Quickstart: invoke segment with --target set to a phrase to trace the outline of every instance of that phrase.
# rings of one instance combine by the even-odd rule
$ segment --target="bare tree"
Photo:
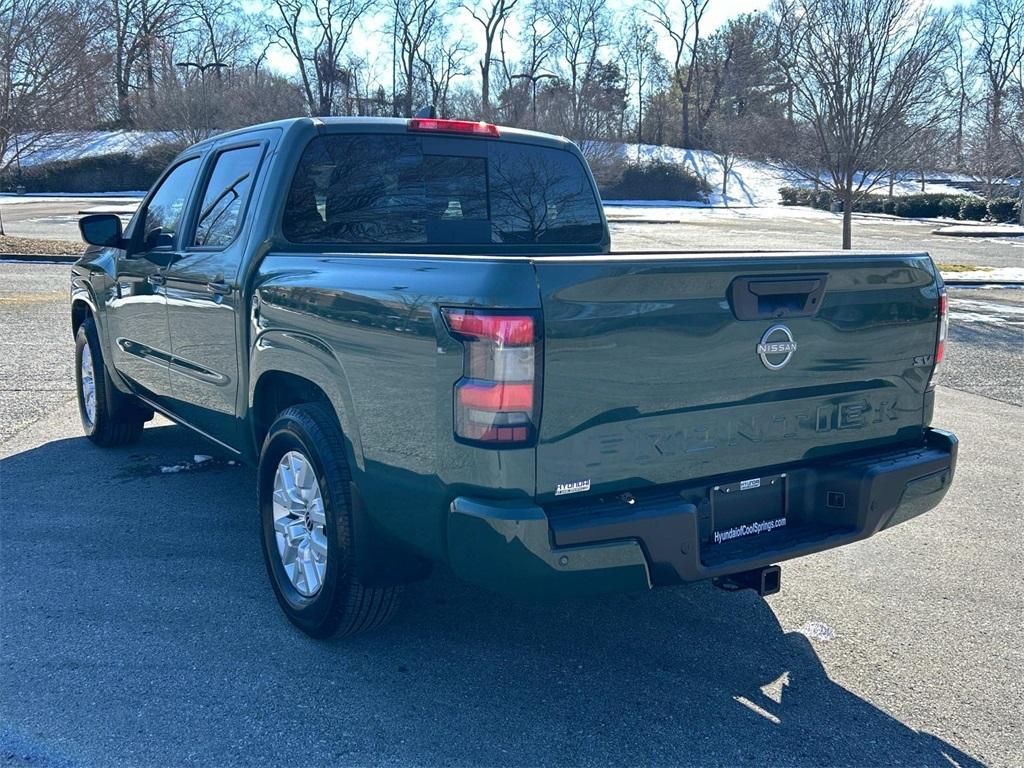
[[[879,183],[888,173],[894,159],[879,148],[908,146],[946,117],[949,108],[935,95],[943,92],[941,87],[951,32],[950,17],[922,7],[914,0],[798,0],[795,4],[795,55],[798,65],[795,71],[795,115],[806,127],[814,155],[799,157],[790,170],[816,180],[819,174],[807,170],[819,163],[828,176],[824,183],[843,203],[843,249],[852,247],[852,213],[854,201]]]
[[[358,24],[374,4],[372,0],[272,0],[278,17],[273,31],[277,39],[295,62],[311,113],[315,115],[329,115],[334,112],[340,92],[345,90],[349,74],[344,65],[344,56],[348,53],[349,43]]]
[[[95,79],[103,60],[94,43],[99,21],[94,9],[68,0],[41,2],[34,0],[0,0],[0,172],[11,166],[19,166],[22,158],[47,146],[55,133],[77,126],[76,118],[97,117],[81,99],[82,87]]]
[[[965,160],[965,130],[970,112],[973,105],[973,77],[972,64],[963,35],[958,33],[953,35],[951,50],[951,66],[948,74],[952,80],[949,89],[956,106],[955,110],[953,134],[953,162],[956,168],[963,169]],[[953,27],[957,31],[966,27],[966,21],[963,6],[953,10]]]
[[[559,65],[563,72],[564,91],[568,99],[568,112],[565,129],[569,136],[578,140],[593,138],[586,130],[584,116],[585,102],[590,88],[594,85],[601,54],[610,39],[610,28],[606,0],[542,0],[541,9],[552,29],[552,37],[559,53]]]
[[[470,15],[483,29],[484,38],[483,55],[479,64],[481,76],[481,111],[484,119],[490,119],[490,102],[491,68],[494,58],[494,50],[496,39],[504,30],[519,0],[476,0],[465,6]]]
[[[256,22],[254,15],[246,13],[239,0],[186,0],[185,11],[189,15],[188,22],[189,28],[185,35],[186,54],[189,60],[202,63],[219,62],[230,68],[239,68],[251,64],[259,43],[266,44],[266,37]],[[214,75],[219,81],[223,74],[221,68],[214,68]]]
[[[690,122],[690,110],[691,92],[696,73],[700,42],[701,24],[710,0],[649,0],[649,14],[671,41],[673,53],[672,70],[674,82],[681,94],[681,140],[684,147],[691,147]]]
[[[1012,154],[1014,162],[1018,188],[1019,224],[1024,227],[1024,61],[1018,66],[1009,91],[1010,97],[1010,107],[1004,126],[1004,136]]]
[[[102,0],[108,17],[106,26],[112,39],[112,60],[117,103],[117,120],[122,125],[131,125],[135,116],[133,97],[140,87],[144,88],[152,101],[155,92],[159,49],[167,44],[169,39],[180,31],[189,15],[182,0]]]
[[[435,29],[441,22],[441,15],[445,8],[442,4],[443,0],[392,0],[393,26],[394,43],[404,89],[402,100],[402,115],[411,116],[413,112],[413,103],[417,79],[417,67],[424,55],[423,51],[434,37]]]
[[[657,40],[654,31],[645,19],[634,16],[628,22],[620,37],[620,52],[624,78],[627,88],[631,85],[635,88],[637,110],[636,115],[635,139],[638,143],[642,143],[644,102],[647,95],[647,90],[658,66],[660,57],[657,48]]]
[[[976,44],[976,59],[988,91],[990,123],[994,133],[999,132],[1006,92],[1011,80],[1024,58],[1024,0],[977,0],[968,11],[968,29]]]
[[[227,130],[266,121],[282,119],[302,114],[306,111],[306,98],[301,88],[293,81],[278,75],[260,73],[255,67],[246,67],[232,72],[216,83],[216,98],[208,98],[199,85],[182,81],[165,83],[158,89],[156,102],[152,109],[147,109],[139,126],[172,134],[175,143],[186,146],[201,141],[217,131]]]
[[[499,36],[500,59],[505,82],[500,98],[500,102],[503,119],[511,124],[518,125],[525,124],[525,116],[529,111],[534,115],[530,126],[536,129],[536,98],[538,82],[554,78],[552,73],[544,71],[552,57],[554,45],[552,33],[553,29],[542,14],[536,3],[530,3],[526,8],[527,14],[520,34],[519,45],[522,57],[513,65],[506,49],[508,41],[505,35]]]
[[[430,101],[437,109],[440,117],[452,117],[450,98],[453,85],[459,78],[467,76],[471,70],[464,64],[471,51],[470,45],[461,37],[455,38],[447,26],[439,23],[433,40],[417,52],[425,83],[429,91]]]
[[[967,29],[976,46],[974,61],[984,85],[984,127],[983,140],[977,148],[976,159],[980,162],[985,179],[987,197],[992,198],[995,178],[1001,176],[1006,162],[1003,119],[1004,107],[1011,80],[1024,58],[1024,0],[976,0],[967,11]]]

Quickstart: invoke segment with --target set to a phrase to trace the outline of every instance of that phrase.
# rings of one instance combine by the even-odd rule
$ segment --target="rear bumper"
[[[560,597],[639,590],[653,586],[703,580],[757,568],[857,541],[929,511],[941,501],[953,480],[958,444],[953,433],[927,428],[922,446],[801,466],[787,471],[788,519],[785,527],[733,541],[712,544],[713,506],[708,500],[713,486],[740,478],[721,478],[708,482],[636,490],[631,500],[619,495],[583,499],[545,509],[528,503],[489,501],[459,497],[452,502],[448,523],[449,562],[459,577],[503,593],[524,597]]]

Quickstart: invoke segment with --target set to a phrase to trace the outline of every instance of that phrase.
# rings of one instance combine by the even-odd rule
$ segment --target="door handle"
[[[166,281],[166,277],[160,274],[154,274],[147,276],[146,280],[150,285],[157,286],[161,286],[165,285]]]
[[[232,291],[232,287],[228,283],[220,281],[211,281],[206,284],[207,290],[211,293],[219,295],[229,295]]]

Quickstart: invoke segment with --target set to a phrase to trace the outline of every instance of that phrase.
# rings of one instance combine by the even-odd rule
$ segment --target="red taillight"
[[[456,133],[468,134],[498,138],[500,134],[497,125],[484,122],[428,118],[411,118],[408,123],[408,130],[413,131]]]
[[[934,364],[930,384],[934,384],[937,376],[938,371],[944,357],[944,347],[948,332],[949,316],[948,296],[943,288],[939,296],[939,327],[937,337],[934,359]]]
[[[457,335],[471,337],[475,340],[487,339],[510,346],[531,345],[534,339],[533,316],[508,316],[483,314],[460,310],[445,310],[445,316],[452,331]]]
[[[525,313],[446,308],[440,311],[453,336],[463,342],[465,352],[463,376],[455,385],[454,409],[454,430],[457,438],[468,442],[505,447],[512,447],[532,443],[536,433],[536,417],[539,412],[537,380],[538,350],[537,316]]]

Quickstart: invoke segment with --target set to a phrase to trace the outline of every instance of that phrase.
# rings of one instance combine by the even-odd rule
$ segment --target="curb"
[[[1020,231],[1004,231],[982,228],[978,228],[977,231],[968,231],[960,230],[951,232],[945,230],[945,228],[931,230],[931,234],[949,237],[968,237],[981,238],[1004,237],[1024,237],[1024,230]]]
[[[950,287],[973,287],[986,286],[1009,287],[1024,287],[1024,283],[1018,280],[1000,280],[996,279],[990,280],[979,280],[977,279],[963,280],[952,278],[948,279],[943,277],[943,284]]]
[[[614,224],[647,225],[659,225],[682,224],[679,220],[661,219],[622,219],[610,218],[607,220],[609,225]]]
[[[29,254],[6,254],[0,253],[0,262],[39,263],[74,263],[80,259],[82,255],[59,255]]]

